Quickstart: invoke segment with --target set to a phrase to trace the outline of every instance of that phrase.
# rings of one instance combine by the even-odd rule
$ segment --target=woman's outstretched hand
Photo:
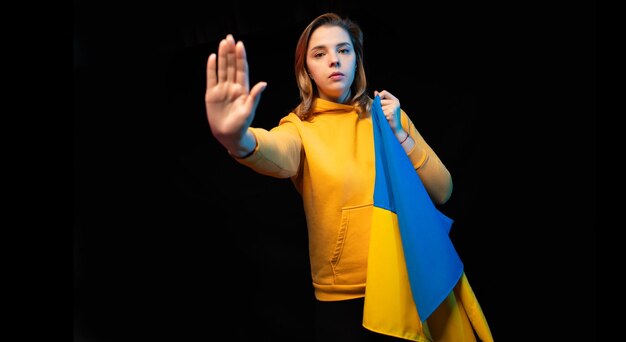
[[[230,34],[220,42],[217,56],[213,53],[208,57],[205,101],[206,113],[212,133],[220,143],[235,155],[244,155],[253,150],[256,143],[252,134],[247,132],[253,120],[262,92],[266,87],[267,83],[259,82],[250,91],[247,59],[244,44],[240,41],[235,43],[234,37]]]

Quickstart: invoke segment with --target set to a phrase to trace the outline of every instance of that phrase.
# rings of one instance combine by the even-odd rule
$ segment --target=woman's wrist
[[[234,157],[239,159],[243,159],[248,157],[253,154],[257,147],[257,142],[256,138],[253,133],[248,130],[244,135],[239,141],[239,142],[230,148],[228,148],[229,153]]]
[[[401,131],[395,133],[395,135],[399,142],[402,144],[408,140],[409,136],[409,135],[406,131],[402,130],[399,130]]]

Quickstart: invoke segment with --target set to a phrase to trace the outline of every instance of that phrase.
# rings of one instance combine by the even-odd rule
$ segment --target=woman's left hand
[[[381,91],[382,92],[375,91],[374,94],[380,96],[381,101],[382,109],[386,118],[390,125],[395,135],[403,130],[401,123],[400,101],[393,95],[385,90]]]

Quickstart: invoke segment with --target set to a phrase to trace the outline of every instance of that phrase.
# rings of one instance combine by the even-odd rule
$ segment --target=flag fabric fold
[[[453,221],[438,210],[433,203],[406,153],[391,130],[382,110],[380,98],[376,95],[372,108],[372,119],[376,159],[376,171],[373,209],[369,251],[363,325],[370,330],[415,341],[430,341],[430,336],[426,322],[431,315],[452,293],[464,274],[463,265],[448,235]]]

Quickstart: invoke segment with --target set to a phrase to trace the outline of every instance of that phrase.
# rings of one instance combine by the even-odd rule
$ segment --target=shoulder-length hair
[[[301,34],[297,44],[295,55],[295,75],[300,94],[301,103],[294,109],[294,113],[304,120],[308,118],[312,113],[314,100],[319,97],[318,89],[311,80],[306,69],[306,62],[307,50],[311,35],[318,28],[322,26],[336,26],[344,29],[350,36],[356,55],[356,69],[355,76],[350,88],[351,92],[351,97],[346,102],[347,104],[356,105],[360,114],[370,111],[371,101],[366,92],[367,82],[363,62],[363,34],[361,28],[354,22],[346,18],[342,18],[334,13],[327,13],[319,16],[310,23]]]

